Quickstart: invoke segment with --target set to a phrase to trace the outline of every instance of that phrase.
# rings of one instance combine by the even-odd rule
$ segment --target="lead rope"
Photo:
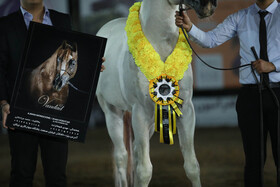
[[[233,70],[238,69],[244,67],[251,66],[251,64],[247,64],[231,68],[218,68],[210,65],[201,58],[196,52],[193,48],[189,41],[189,40],[183,27],[184,26],[180,26],[181,29],[187,41],[187,42],[192,50],[199,60],[207,66],[213,69],[218,70],[225,71],[229,70]],[[182,16],[184,10],[187,10],[183,8],[183,0],[180,0],[179,9],[180,16]]]
[[[90,94],[88,92],[84,91],[81,90],[76,87],[69,81],[68,80],[68,85],[69,85],[74,89],[79,92],[85,94]]]

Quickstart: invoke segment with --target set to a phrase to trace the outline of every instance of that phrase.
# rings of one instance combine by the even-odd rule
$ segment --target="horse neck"
[[[49,71],[47,71],[51,77],[49,78],[54,79],[56,72],[57,64],[56,59],[57,61],[57,50],[45,63],[45,68]]]
[[[168,0],[143,0],[142,6],[141,6],[139,18],[140,18],[142,29],[145,35],[148,40],[152,45],[155,50],[160,56],[163,61],[165,61],[167,57],[171,54],[176,45],[178,38],[178,29],[175,24],[175,17],[174,19],[175,12],[179,7],[174,5],[169,4]]]

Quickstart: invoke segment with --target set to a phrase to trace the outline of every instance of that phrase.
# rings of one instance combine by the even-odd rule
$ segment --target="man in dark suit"
[[[21,0],[21,5],[20,10],[5,17],[0,18],[0,100],[3,123],[4,128],[6,128],[6,119],[10,108],[9,104],[11,97],[16,77],[21,55],[22,55],[25,40],[30,21],[33,21],[67,29],[71,29],[70,16],[53,10],[48,10],[45,6],[44,8],[43,0]],[[68,141],[61,139],[40,135],[13,129],[9,129],[8,132],[9,136],[11,160],[11,171],[10,186],[18,186],[23,187],[28,186],[32,186],[32,183],[37,161],[38,148],[40,145],[42,163],[43,165],[46,182],[46,186],[52,187],[55,186],[66,186],[66,167],[68,151]]]

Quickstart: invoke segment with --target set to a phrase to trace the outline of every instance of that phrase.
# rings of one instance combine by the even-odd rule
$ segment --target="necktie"
[[[260,59],[267,61],[269,61],[267,53],[267,38],[266,23],[264,19],[264,17],[269,13],[266,11],[259,11],[260,19],[259,33],[260,51]],[[269,83],[269,77],[268,73],[263,73],[263,81],[267,83]]]

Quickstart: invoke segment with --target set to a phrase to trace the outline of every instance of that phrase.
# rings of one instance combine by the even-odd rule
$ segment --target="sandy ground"
[[[207,187],[239,187],[243,186],[243,173],[244,157],[240,134],[237,128],[205,128],[201,129],[196,129],[195,142],[195,147],[198,160],[200,164],[202,186]],[[102,128],[98,128],[88,132],[85,144],[70,142],[69,149],[69,155],[67,171],[68,183],[68,187],[114,187],[112,167],[112,144],[106,129]],[[190,187],[191,185],[185,174],[183,167],[183,159],[179,147],[177,134],[175,138],[175,145],[171,146],[157,143],[160,135],[156,134],[152,137],[151,144],[151,158],[153,165],[153,176],[149,186],[154,187]],[[4,187],[8,186],[10,167],[10,159],[9,154],[8,139],[6,135],[0,135],[0,186]],[[270,145],[268,147],[268,155],[265,170],[265,187],[272,187],[276,186],[276,178],[275,169],[272,157]],[[44,180],[41,163],[38,161],[37,170],[35,174],[34,185],[36,187],[44,186]]]

